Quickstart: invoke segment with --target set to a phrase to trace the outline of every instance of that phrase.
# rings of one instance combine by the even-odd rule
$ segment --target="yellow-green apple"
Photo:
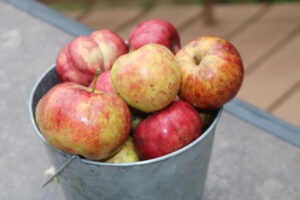
[[[163,45],[168,48],[174,53],[175,53],[181,48],[180,41],[180,37],[177,30],[176,29],[171,23],[165,20],[159,19],[151,19],[142,22],[135,27],[134,27],[129,36],[129,46],[130,50],[134,50],[137,49],[146,44],[153,43],[155,43]]]
[[[123,163],[138,162],[139,160],[139,158],[134,146],[133,140],[131,136],[130,135],[124,144],[121,148],[116,154],[109,158],[103,161],[113,163]]]
[[[107,71],[102,72],[99,76],[96,83],[95,88],[98,90],[109,93],[113,93],[116,94],[116,92],[112,84],[111,76],[110,74],[111,70],[107,70]],[[93,88],[94,82],[93,80],[89,85],[88,87],[91,88]]]
[[[113,63],[119,56],[124,54],[128,52],[128,49],[125,43],[121,37],[115,33],[109,30],[104,29],[93,32],[90,36],[80,36],[68,43],[60,50],[56,59],[56,71],[60,82],[64,82],[68,81],[77,83],[86,86],[92,81],[95,73],[96,69],[101,69],[102,71],[106,71],[110,69]]]
[[[134,143],[139,156],[141,160],[146,160],[159,157],[168,154],[177,150],[185,146],[193,141],[197,138],[202,134],[202,122],[199,114],[194,107],[190,104],[181,100],[177,101],[174,101],[168,106],[161,110],[156,112],[140,122],[136,128],[133,135]]]
[[[35,117],[37,126],[45,139],[49,145],[67,153],[80,155],[91,160],[99,160],[107,158],[111,156],[119,150],[129,136],[131,123],[131,118],[129,108],[125,102],[121,98],[116,95],[102,92],[71,82],[66,82],[58,84],[48,91],[39,101],[36,108]]]
[[[180,69],[171,51],[162,45],[156,44],[148,44],[136,50],[119,57],[115,62],[111,70],[111,76],[113,85],[118,95],[124,99],[127,103],[129,105],[138,110],[149,113],[162,109],[173,101],[179,91],[180,85]]]
[[[235,46],[225,39],[217,36],[203,36],[193,40],[183,47],[176,55],[176,59],[181,69],[181,80],[180,97],[192,104],[194,106],[206,110],[212,110],[222,106],[236,96],[241,86],[243,80],[244,72],[242,60],[238,51]]]

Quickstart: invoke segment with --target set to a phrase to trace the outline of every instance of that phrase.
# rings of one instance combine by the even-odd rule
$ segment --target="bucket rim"
[[[49,72],[55,69],[56,65],[52,64],[37,80],[33,86],[30,94],[29,101],[29,110],[30,120],[32,124],[36,134],[43,143],[52,150],[65,156],[70,158],[75,156],[83,163],[90,165],[100,166],[113,167],[125,167],[140,166],[150,164],[158,163],[158,162],[170,159],[189,150],[202,141],[210,134],[213,134],[214,130],[215,129],[223,111],[223,106],[217,109],[216,108],[216,113],[214,118],[210,125],[198,138],[187,145],[177,150],[166,155],[151,159],[147,160],[137,161],[139,162],[121,163],[111,163],[99,161],[90,160],[80,156],[64,152],[60,150],[49,145],[39,130],[36,124],[35,119],[35,115],[33,112],[33,101],[35,93],[38,87],[45,77]]]

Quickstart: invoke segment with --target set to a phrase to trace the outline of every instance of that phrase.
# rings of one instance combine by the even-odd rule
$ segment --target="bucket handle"
[[[43,188],[47,186],[53,179],[61,173],[63,169],[69,165],[77,156],[76,155],[72,155],[57,171],[53,173],[53,175],[47,180],[46,180],[42,186]]]

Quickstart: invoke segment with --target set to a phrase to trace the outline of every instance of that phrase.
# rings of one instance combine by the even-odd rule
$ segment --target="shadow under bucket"
[[[132,163],[107,163],[88,160],[78,156],[65,153],[49,146],[36,126],[34,115],[36,106],[40,98],[51,88],[58,83],[55,70],[55,66],[51,66],[42,76],[37,82],[32,91],[29,107],[30,111],[30,117],[36,133],[45,145],[51,162],[55,169],[59,170],[58,177],[67,200],[172,200],[201,200],[205,182],[213,141],[216,125],[221,115],[222,109],[216,110],[210,125],[204,133],[197,139],[185,147],[167,155],[154,159]]]

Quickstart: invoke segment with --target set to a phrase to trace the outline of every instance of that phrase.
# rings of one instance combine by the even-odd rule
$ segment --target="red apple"
[[[242,84],[244,73],[242,60],[238,51],[230,42],[222,38],[215,36],[203,36],[192,41],[182,48],[176,55],[177,62],[181,68],[181,80],[180,97],[187,101],[196,107],[206,110],[212,110],[222,106],[236,96]]]
[[[129,105],[138,110],[149,113],[162,109],[173,101],[179,91],[180,85],[180,69],[177,64],[174,56],[168,48],[158,44],[147,44],[140,48],[118,58],[112,67],[111,74],[113,85],[118,95],[124,99]]]
[[[180,38],[178,33],[175,27],[170,23],[164,20],[158,19],[150,19],[152,20],[148,20],[144,21],[136,26],[131,32],[129,38],[129,46],[131,50],[133,50],[137,49],[146,44],[155,43],[163,45],[168,48],[175,54],[180,48]]]
[[[81,36],[76,38],[70,42],[65,45],[60,51],[57,57],[56,62],[56,71],[60,82],[64,82],[68,81],[77,83],[86,86],[92,81],[95,73],[96,69],[100,69],[105,72],[111,68],[113,63],[119,56],[124,54],[128,52],[128,48],[122,38],[115,33],[111,31],[103,29],[105,30],[94,31],[90,36]]]
[[[202,134],[202,122],[200,118],[199,114],[194,107],[193,107],[188,103],[180,100],[178,101],[173,101],[171,105],[149,116],[145,119],[140,122],[136,128],[133,135],[134,141],[135,146],[140,158],[144,160],[155,158],[162,156],[175,151],[185,146],[193,141]]]
[[[72,82],[65,82],[55,86],[44,95],[37,104],[35,116],[37,126],[47,142],[51,146],[67,153],[80,155],[91,160],[98,160],[108,158],[117,152],[128,138],[130,131],[131,118],[129,109],[127,105],[121,98],[114,94],[103,93],[96,90],[91,91],[91,89]]]
[[[96,89],[104,92],[116,94],[116,92],[113,86],[110,73],[111,71],[112,70],[107,70],[109,71],[102,72],[99,76],[96,83]],[[94,81],[92,81],[89,85],[88,87],[91,88],[93,87]]]

